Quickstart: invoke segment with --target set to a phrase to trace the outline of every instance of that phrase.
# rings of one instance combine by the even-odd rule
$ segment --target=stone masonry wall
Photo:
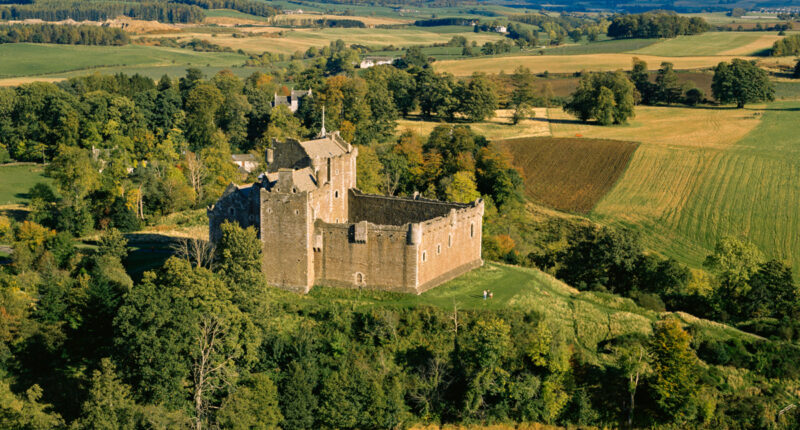
[[[380,226],[368,223],[350,224],[332,224],[316,221],[314,248],[316,283],[326,285],[353,288],[360,287],[407,293],[416,293],[416,245],[409,244],[408,235],[408,227]]]
[[[422,233],[417,259],[419,265],[418,274],[418,290],[422,292],[437,285],[482,265],[481,254],[481,240],[483,203],[479,202],[476,206],[457,210],[453,209],[447,216],[438,218],[420,223]]]
[[[307,293],[313,284],[314,277],[313,256],[311,246],[311,239],[313,231],[307,192],[291,193],[272,193],[262,189],[261,194],[261,234],[263,257],[262,269],[269,283],[281,286],[297,292]]]
[[[213,207],[207,211],[209,222],[209,234],[211,242],[215,242],[220,239],[221,233],[220,226],[225,221],[237,222],[243,228],[254,226],[259,230],[259,208],[260,204],[259,199],[258,187],[252,186],[240,189],[236,189],[219,199]]]
[[[367,221],[381,225],[399,225],[420,222],[447,215],[452,208],[459,209],[469,207],[469,205],[456,203],[442,202],[433,200],[404,198],[364,194],[357,190],[350,190],[349,201],[349,222]]]
[[[331,158],[330,167],[331,171],[330,182],[328,178],[328,161],[320,162],[318,167],[315,161],[313,168],[318,169],[317,179],[321,186],[312,193],[312,207],[317,218],[329,223],[344,223],[348,221],[348,189],[355,187],[355,157],[353,153]]]

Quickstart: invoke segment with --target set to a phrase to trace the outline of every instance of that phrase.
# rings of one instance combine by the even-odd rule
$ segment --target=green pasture
[[[689,36],[679,36],[675,38],[667,39],[643,47],[632,49],[631,52],[641,54],[661,56],[699,56],[731,54],[736,55],[758,55],[763,53],[765,49],[769,49],[774,41],[778,39],[777,32],[710,32],[702,34]]]
[[[627,170],[616,186],[595,208],[592,217],[599,222],[628,226],[640,231],[650,247],[698,268],[719,239],[728,235],[741,237],[753,242],[770,258],[777,258],[800,268],[800,136],[800,124],[797,120],[800,101],[770,103],[765,110],[751,110],[751,115],[761,120],[749,133],[727,145],[699,146],[682,146],[679,137],[674,145],[642,144],[634,156]]]
[[[206,66],[229,67],[244,63],[245,57],[234,53],[219,53],[199,52],[183,49],[133,45],[119,46],[86,46],[18,43],[20,44],[0,44],[0,58],[5,60],[0,62],[0,77],[36,76],[96,68],[113,68],[117,70],[129,66],[149,67],[170,66],[193,66],[202,65]]]
[[[50,182],[51,180],[43,176],[44,168],[41,164],[34,164],[26,163],[24,164],[0,165],[0,205],[21,204],[27,203],[28,199],[27,192],[36,184],[40,182]]]
[[[650,46],[658,41],[658,39],[609,39],[599,41],[542,49],[541,52],[545,55],[576,55],[606,53],[621,53],[638,50]],[[537,49],[536,53],[540,52]]]

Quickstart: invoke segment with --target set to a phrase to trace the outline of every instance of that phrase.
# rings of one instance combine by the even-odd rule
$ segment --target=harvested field
[[[310,20],[327,19],[342,19],[360,21],[368,26],[381,25],[390,25],[405,24],[413,22],[413,20],[384,17],[360,16],[342,15],[322,14],[305,13],[301,14],[293,14],[289,15],[283,14],[271,17],[267,20],[271,23],[285,25],[294,25],[299,22]]]
[[[437,72],[448,72],[458,76],[466,76],[477,70],[487,73],[512,73],[514,69],[521,65],[527,67],[534,73],[542,73],[546,71],[553,73],[575,73],[583,70],[600,71],[611,71],[619,69],[627,70],[631,68],[633,56],[645,61],[653,67],[665,62],[673,62],[675,69],[683,70],[712,68],[722,61],[729,61],[734,58],[740,58],[733,56],[710,56],[674,57],[632,54],[611,53],[607,54],[598,54],[553,56],[530,55],[522,56],[518,55],[495,57],[483,57],[460,60],[449,60],[433,63]],[[788,59],[776,60],[770,58],[770,62],[777,61],[782,64],[794,63]],[[743,57],[753,59],[757,58]]]
[[[400,46],[427,45],[446,42],[456,35],[464,36],[469,42],[476,41],[480,46],[486,42],[499,40],[503,37],[496,33],[476,33],[464,31],[460,33],[441,33],[415,28],[393,29],[343,28],[332,28],[318,29],[302,28],[292,29],[264,26],[232,29],[226,28],[214,35],[202,32],[197,28],[187,29],[186,33],[179,35],[179,40],[187,40],[194,38],[205,40],[218,45],[236,50],[241,49],[249,53],[257,53],[270,52],[292,54],[298,51],[304,52],[311,47],[321,48],[339,39],[343,40],[347,45],[356,44],[374,47],[388,45]],[[234,37],[234,31],[240,32],[259,33],[259,36],[249,37]]]
[[[616,183],[626,168],[638,144],[631,142],[599,139],[535,137],[531,138],[512,139],[495,142],[509,153],[514,165],[521,171],[524,178],[526,193],[531,200],[563,211],[588,213]]]
[[[760,121],[763,106],[752,105],[745,109],[737,109],[725,107],[718,108],[705,106],[696,108],[673,106],[637,106],[635,110],[636,116],[625,125],[601,126],[595,123],[583,123],[559,108],[549,109],[548,114],[551,119],[551,126],[554,137],[585,137],[622,140],[634,140],[640,142],[666,146],[716,148],[725,148],[734,144],[757,126]]]
[[[495,118],[480,122],[468,124],[475,132],[484,136],[490,140],[506,139],[516,137],[550,136],[550,126],[547,120],[547,108],[535,108],[533,117],[521,121],[516,125],[511,124],[512,109],[497,109]],[[398,133],[408,130],[421,135],[427,135],[437,126],[446,123],[441,121],[427,121],[420,119],[399,119],[397,129]]]

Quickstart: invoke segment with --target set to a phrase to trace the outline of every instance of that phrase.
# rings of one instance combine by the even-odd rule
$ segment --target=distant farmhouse
[[[404,198],[364,194],[356,188],[356,162],[358,151],[335,132],[326,135],[323,128],[320,138],[308,141],[288,140],[284,142],[276,141],[266,155],[267,171],[259,177],[259,182],[245,186],[229,185],[217,203],[208,209],[211,241],[218,241],[221,234],[220,226],[225,220],[235,222],[244,227],[255,226],[263,248],[262,269],[269,283],[306,294],[316,284],[354,288],[365,288],[418,294],[482,265],[481,252],[482,218],[485,204],[479,199],[469,204],[453,203],[417,198]]]
[[[364,57],[359,65],[360,68],[363,69],[369,68],[374,66],[383,65],[390,65],[393,63],[394,59],[390,57]]]
[[[312,95],[312,90],[310,89],[305,91],[301,90],[296,91],[291,89],[289,96],[280,96],[277,94],[274,95],[274,99],[272,103],[272,108],[282,105],[287,106],[292,113],[296,112],[299,108],[300,104],[305,97]]]
[[[258,157],[252,154],[232,154],[232,160],[237,166],[241,172],[248,174],[254,171],[258,168],[259,162]]]

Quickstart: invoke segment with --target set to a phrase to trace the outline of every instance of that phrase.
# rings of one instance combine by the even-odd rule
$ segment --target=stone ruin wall
[[[316,284],[350,288],[362,287],[387,291],[410,293],[416,293],[416,266],[415,262],[417,245],[409,244],[408,227],[398,226],[381,226],[365,222],[354,224],[332,224],[317,220],[313,244],[314,248]]]

